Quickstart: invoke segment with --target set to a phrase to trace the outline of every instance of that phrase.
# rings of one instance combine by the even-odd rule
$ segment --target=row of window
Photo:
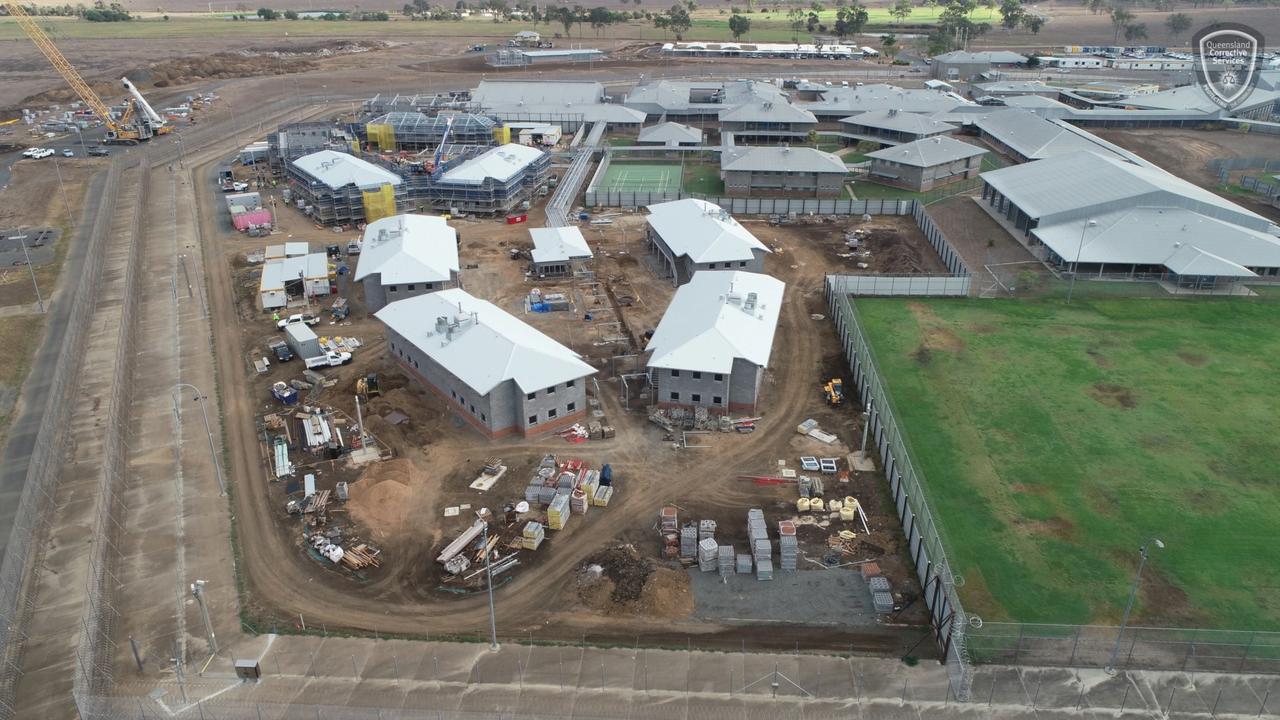
[[[558,417],[558,410],[553,408],[546,411],[546,420],[550,421]],[[538,424],[539,420],[539,415],[536,414],[528,416],[528,425],[531,426]],[[576,402],[569,402],[566,406],[566,415],[572,414],[576,408]]]
[[[408,284],[404,287],[406,291],[412,291],[416,290],[416,284]],[[388,291],[393,293],[397,292],[399,285],[391,285],[387,287]],[[434,283],[424,283],[424,289],[430,290],[434,288]]]
[[[544,395],[553,395],[556,391],[556,386],[552,385],[544,390]],[[574,387],[576,383],[576,380],[569,380],[564,385],[566,389]],[[526,394],[527,400],[534,400],[537,395],[537,391]]]
[[[692,379],[697,380],[702,379],[703,373],[699,371],[691,371]],[[723,374],[715,373],[713,376],[715,382],[722,382],[724,378]],[[681,377],[681,371],[673,368],[670,372],[671,377]]]
[[[734,266],[732,262],[725,262],[719,264],[725,269],[730,269]],[[718,264],[713,262],[708,264],[708,269],[717,269]],[[738,262],[738,267],[743,268],[747,267],[747,262],[745,261]]]
[[[702,401],[702,397],[700,393],[692,393],[690,396],[690,402],[695,403],[699,403]],[[669,393],[669,399],[675,402],[679,402],[681,398],[681,393],[673,391]],[[722,396],[713,396],[711,401],[713,405],[722,405],[723,401]]]
[[[459,405],[468,407],[470,412],[474,416],[478,414],[481,422],[487,422],[487,418],[484,412],[477,413],[475,406],[472,404],[466,403],[464,399],[458,395],[455,391],[451,389],[451,396]]]

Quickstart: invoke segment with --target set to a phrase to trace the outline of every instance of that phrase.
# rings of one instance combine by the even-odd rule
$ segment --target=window
[[[680,396],[679,392],[671,392],[670,395],[670,400],[674,401],[678,401],[680,400]]]
[[[536,390],[535,392],[528,393],[526,397],[527,400],[531,400],[535,399],[536,394]]]
[[[675,369],[671,369],[671,377],[680,377],[680,371]]]
[[[470,404],[469,407],[471,413],[475,415],[476,411],[474,404]]]
[[[716,263],[709,263],[708,268],[711,269],[716,269]]]
[[[407,290],[410,291],[414,291],[416,287],[415,284],[410,284],[408,285],[407,286]]]
[[[747,265],[748,264],[744,261],[740,261],[739,263],[739,267],[741,268],[745,268]]]
[[[713,404],[718,406],[719,405],[723,404],[723,401],[721,396],[713,396]]]
[[[555,386],[553,385],[549,387],[545,391],[547,395],[554,394],[555,392]]]
[[[717,373],[713,375],[716,382],[722,382],[724,378],[723,374]]]
[[[692,374],[692,378],[695,380],[700,380],[702,377],[702,373],[698,371],[694,371]]]
[[[570,380],[566,382],[566,388],[570,388],[575,386],[576,380]]]
[[[697,403],[701,401],[701,396],[697,393],[693,393],[691,396],[691,402]]]
[[[486,422],[487,420],[485,413],[482,412],[480,415],[480,420],[481,418],[482,422]]]
[[[537,415],[532,415],[528,417],[528,425],[536,425],[538,420]]]
[[[395,285],[390,285],[388,288],[389,292],[393,292],[393,293],[397,291],[397,286]]]
[[[557,417],[557,410],[554,408],[547,410],[548,419],[551,419]]]
[[[577,405],[573,402],[569,402],[566,407],[566,413],[570,413],[574,411]]]

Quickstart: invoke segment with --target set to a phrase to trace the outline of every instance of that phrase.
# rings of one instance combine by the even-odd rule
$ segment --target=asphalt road
[[[43,147],[55,150],[56,156],[30,162],[45,162],[57,158],[61,159],[63,151],[69,149],[78,157],[86,156],[87,148],[102,145],[106,134],[106,127],[98,127],[83,131],[83,140],[75,133],[55,139],[42,139],[30,138],[16,130],[2,140],[7,143],[11,142],[20,147],[10,152],[0,153],[0,189],[7,187],[11,177],[13,163],[26,159],[20,154],[29,147]],[[113,154],[123,149],[119,146],[112,146],[107,149]]]
[[[51,305],[47,319],[45,336],[31,364],[32,370],[22,388],[19,404],[22,411],[13,424],[0,461],[0,558],[7,551],[36,438],[49,404],[52,373],[63,345],[63,341],[72,307],[71,293],[67,293]],[[102,201],[102,189],[107,173],[99,173],[92,179],[86,195],[82,218],[77,229],[63,268],[65,287],[73,287],[83,274],[89,239],[94,224],[91,219],[96,216]]]

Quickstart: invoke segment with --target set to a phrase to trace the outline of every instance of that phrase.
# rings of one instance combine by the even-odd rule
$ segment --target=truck
[[[318,317],[308,314],[294,314],[278,321],[277,324],[278,329],[283,330],[289,325],[297,323],[304,323],[310,326],[316,325],[321,321]]]
[[[347,245],[347,255],[356,255],[360,254],[362,246],[362,240],[357,238],[358,239],[351,239]]]
[[[307,369],[311,369],[327,367],[337,367],[351,362],[352,356],[350,352],[337,352],[331,351],[322,355],[305,359],[305,364]]]
[[[269,348],[273,353],[278,362],[286,362],[292,359],[294,355],[287,343],[281,340],[277,340],[269,344]]]

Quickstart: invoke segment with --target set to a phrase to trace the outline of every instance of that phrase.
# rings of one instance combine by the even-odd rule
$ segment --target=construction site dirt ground
[[[306,552],[297,518],[286,513],[284,483],[271,483],[266,446],[258,432],[247,448],[232,442],[233,465],[249,468],[237,501],[260,506],[239,519],[246,560],[245,622],[259,632],[315,625],[411,635],[479,634],[485,617],[477,578],[463,587],[447,579],[434,557],[484,506],[497,510],[518,500],[544,453],[614,466],[616,493],[610,505],[573,518],[536,552],[520,551],[520,565],[497,579],[498,618],[507,633],[535,632],[540,638],[649,637],[652,642],[684,634],[768,640],[780,625],[799,630],[803,642],[882,649],[899,646],[903,628],[926,622],[917,582],[909,574],[902,535],[879,473],[852,473],[847,485],[829,478],[829,496],[856,496],[867,513],[871,534],[859,533],[848,561],[874,559],[892,581],[906,610],[888,626],[856,608],[870,605],[860,574],[805,562],[794,578],[829,592],[811,618],[784,601],[762,602],[758,612],[729,614],[730,604],[708,597],[701,613],[687,574],[659,559],[658,508],[677,504],[682,520],[715,519],[718,542],[746,551],[746,510],[761,507],[774,534],[777,520],[801,519],[801,552],[819,561],[827,552],[827,538],[845,524],[796,514],[794,485],[759,485],[738,475],[774,475],[782,462],[796,470],[800,455],[844,458],[860,442],[860,416],[853,404],[826,406],[820,385],[846,368],[825,308],[821,281],[827,272],[943,272],[943,266],[909,215],[773,226],[756,217],[741,219],[772,251],[764,270],[788,283],[755,433],[698,435],[702,448],[678,449],[640,408],[624,411],[610,357],[639,353],[642,334],[656,327],[674,291],[669,279],[655,275],[645,257],[642,213],[597,211],[612,223],[582,227],[597,257],[591,266],[600,289],[585,280],[527,278],[527,257],[512,258],[531,246],[527,229],[543,224],[538,206],[525,224],[507,225],[501,218],[457,219],[462,286],[568,345],[601,370],[589,393],[618,433],[613,439],[571,444],[556,436],[491,442],[469,428],[435,397],[387,360],[383,328],[365,310],[361,288],[349,282],[359,258],[341,258],[349,270],[338,278],[338,289],[351,305],[350,319],[332,326],[326,316],[316,333],[360,338],[352,364],[322,373],[338,382],[303,401],[329,405],[354,423],[356,379],[376,371],[383,393],[362,406],[366,428],[396,459],[366,466],[294,456],[298,473],[315,472],[319,489],[349,481],[351,499],[330,521],[381,550],[381,566],[352,573]],[[280,408],[268,391],[273,382],[302,376],[297,359],[257,374],[251,365],[280,334],[257,304],[256,273],[243,257],[275,242],[307,240],[317,252],[355,236],[317,227],[295,210],[279,205],[277,234],[250,239],[229,229],[222,199],[210,180],[203,189],[206,248],[221,262],[212,279],[235,292],[237,346],[218,350],[235,361],[236,387],[228,388],[228,426],[256,428],[262,415]],[[637,597],[622,599],[583,571],[602,551],[630,544],[619,572],[643,577]],[[534,288],[570,296],[574,310],[533,314],[524,301]],[[468,488],[489,458],[501,458],[509,470],[496,486],[484,494]],[[866,228],[870,258],[846,258],[845,230]],[[831,446],[795,432],[795,426],[809,417],[840,439]],[[504,541],[546,512],[537,508],[509,527],[499,523]],[[730,579],[749,597],[754,576]],[[842,606],[851,610],[838,627],[830,624]],[[453,517],[444,517],[444,508],[466,508]],[[196,169],[197,177],[209,178],[210,165]],[[323,297],[310,311],[328,307]]]

